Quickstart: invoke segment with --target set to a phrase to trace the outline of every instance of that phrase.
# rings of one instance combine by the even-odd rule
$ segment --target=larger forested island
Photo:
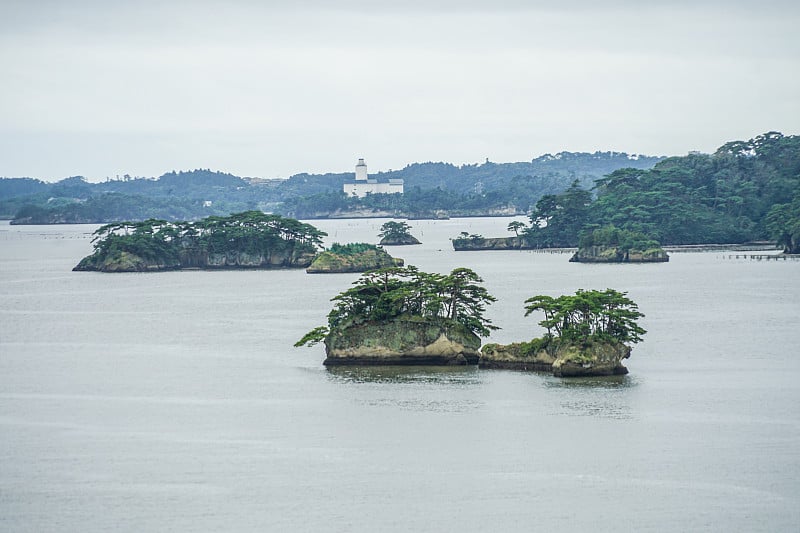
[[[209,170],[167,173],[157,178],[121,177],[94,184],[76,176],[52,184],[29,178],[0,178],[0,217],[19,224],[104,223],[126,220],[192,220],[250,210],[269,212],[299,219],[363,216],[405,218],[430,218],[464,216],[530,215],[531,223],[528,228],[514,227],[513,232],[534,247],[577,246],[581,233],[608,226],[641,233],[663,244],[739,243],[754,240],[774,240],[793,253],[800,253],[800,136],[769,132],[749,140],[727,142],[712,154],[691,153],[681,157],[650,157],[611,152],[547,154],[527,162],[452,166],[447,163],[413,163],[403,169],[375,174],[378,179],[404,179],[405,194],[372,194],[362,198],[346,196],[342,186],[353,174],[299,174],[286,179],[243,178]]]
[[[325,233],[310,225],[295,220],[256,211],[248,211],[225,217],[211,217],[195,222],[173,222],[151,219],[141,222],[124,222],[105,225],[94,232],[94,252],[82,260],[74,269],[78,271],[131,272],[170,270],[193,268],[201,269],[284,268],[304,268],[310,265]]]

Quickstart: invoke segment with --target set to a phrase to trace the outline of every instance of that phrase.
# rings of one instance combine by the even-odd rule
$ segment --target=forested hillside
[[[285,180],[248,179],[209,170],[167,173],[156,179],[126,177],[93,184],[77,176],[51,184],[32,179],[0,179],[0,216],[22,223],[104,222],[147,219],[188,220],[254,209],[303,219],[357,214],[422,217],[530,214],[531,226],[513,230],[535,247],[577,246],[580,234],[609,224],[623,230],[638,232],[663,244],[735,243],[771,239],[796,252],[800,244],[800,137],[770,132],[746,141],[729,141],[711,154],[692,153],[683,157],[655,158],[607,152],[547,154],[530,162],[455,166],[447,163],[414,163],[400,170],[377,174],[378,179],[403,178],[406,186],[404,195],[375,194],[362,199],[345,197],[341,186],[353,173],[317,175],[301,174]]]
[[[353,178],[353,173],[315,175],[299,174],[284,180],[245,179],[230,174],[202,169],[186,172],[171,172],[154,179],[125,176],[91,184],[78,175],[52,184],[33,179],[0,179],[0,218],[16,218],[19,223],[101,222],[145,219],[155,217],[169,220],[194,219],[252,209],[259,209],[304,218],[326,217],[335,212],[364,209],[387,210],[398,216],[426,216],[435,211],[444,210],[454,216],[461,214],[525,213],[542,194],[562,192],[574,178],[587,185],[611,171],[624,167],[648,168],[662,158],[630,155],[617,152],[575,153],[563,152],[555,155],[548,154],[527,162],[498,164],[489,162],[482,164],[457,166],[447,163],[414,163],[401,170],[373,174],[379,179],[402,178],[406,184],[406,194],[401,197],[378,195],[365,201],[347,199],[342,192],[344,182]]]
[[[622,229],[640,232],[665,244],[736,243],[753,240],[774,239],[794,250],[800,237],[800,136],[787,136],[771,131],[748,141],[728,142],[712,154],[693,154],[665,159],[649,170],[620,169],[597,181],[593,194],[576,183],[561,195],[545,195],[537,203],[531,215],[532,225],[524,232],[529,242],[541,246],[576,246],[581,232],[610,224]]]

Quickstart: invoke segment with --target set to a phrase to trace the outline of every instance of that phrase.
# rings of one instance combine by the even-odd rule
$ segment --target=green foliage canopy
[[[380,249],[375,245],[367,243],[346,243],[348,244],[333,243],[328,250],[330,252],[338,255],[351,256],[357,255],[367,251]]]
[[[409,237],[411,236],[410,232],[411,226],[405,222],[400,222],[390,221],[383,224],[380,229],[379,237],[383,238],[387,237],[390,239],[395,239],[399,240],[405,237]]]
[[[530,216],[531,224],[523,233],[524,237],[529,245],[546,248],[551,247],[569,247],[577,244],[580,231],[589,221],[589,209],[592,199],[591,192],[581,188],[577,179],[565,192],[559,195],[545,195],[539,200]]]
[[[107,255],[121,250],[147,259],[167,258],[176,259],[181,248],[214,253],[241,252],[256,254],[291,249],[295,252],[314,252],[326,234],[313,226],[296,220],[257,211],[248,211],[225,217],[209,217],[196,222],[169,222],[164,220],[150,219],[140,222],[118,222],[105,225],[95,230],[93,240],[95,254]]]
[[[538,324],[547,329],[549,338],[557,337],[564,340],[585,344],[593,340],[612,340],[624,343],[638,343],[646,332],[636,321],[645,316],[638,311],[638,306],[623,293],[609,288],[604,291],[590,290],[579,290],[573,295],[563,295],[556,298],[544,295],[538,295],[525,300],[526,317],[536,311],[542,311],[546,317]]]
[[[644,251],[660,247],[660,244],[643,233],[639,232],[620,229],[612,224],[611,224],[589,231],[582,232],[579,241],[579,248],[586,248],[592,246],[600,246],[615,247],[625,252],[633,250],[638,251]]]
[[[492,330],[499,329],[485,316],[486,306],[495,300],[481,284],[483,280],[473,271],[467,268],[456,268],[447,275],[423,272],[412,266],[386,268],[364,273],[350,288],[331,299],[335,304],[328,316],[328,326],[316,328],[303,337],[295,346],[320,342],[334,329],[361,322],[389,320],[404,315],[432,318],[443,318],[458,322],[477,335],[488,336]]]
[[[791,203],[779,204],[773,206],[767,215],[766,220],[766,226],[772,238],[781,246],[783,246],[785,253],[800,254],[800,190],[798,190]]]

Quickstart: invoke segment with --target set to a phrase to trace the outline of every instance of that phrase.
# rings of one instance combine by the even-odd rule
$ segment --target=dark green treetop
[[[655,248],[660,248],[660,243],[641,232],[631,231],[618,228],[612,224],[599,228],[582,232],[579,241],[579,247],[584,248],[592,246],[601,246],[616,247],[625,252],[632,250],[644,251]]]
[[[163,220],[151,219],[140,222],[118,222],[104,225],[95,231],[93,241],[95,253],[104,255],[118,251],[124,251],[148,259],[177,256],[180,246],[217,253],[234,252],[262,253],[269,250],[292,248],[297,251],[315,252],[326,234],[313,226],[296,220],[258,211],[247,211],[226,217],[213,216],[194,222],[171,222]]]
[[[386,268],[364,273],[351,287],[333,298],[334,306],[328,316],[328,326],[316,328],[304,336],[295,346],[320,342],[335,328],[363,322],[388,320],[404,315],[452,320],[461,324],[477,335],[488,336],[492,330],[497,329],[485,315],[486,306],[495,300],[481,284],[483,280],[473,271],[467,268],[457,268],[447,275],[423,272],[412,266]]]
[[[590,290],[579,290],[573,295],[563,295],[556,298],[544,295],[538,295],[525,300],[526,317],[535,311],[542,311],[546,318],[538,323],[547,330],[547,337],[585,344],[593,340],[611,340],[623,343],[638,343],[646,332],[636,321],[645,316],[638,311],[638,306],[623,293],[610,289],[604,291]]]
[[[379,237],[393,239],[400,239],[411,236],[410,232],[411,226],[405,222],[400,222],[390,221],[383,224],[380,229]]]
[[[525,239],[531,245],[539,247],[569,247],[577,245],[579,233],[589,221],[589,208],[592,198],[591,192],[580,187],[580,183],[576,180],[564,193],[557,195],[545,195],[537,203],[530,216],[531,224],[523,233]]]
[[[793,200],[789,203],[777,204],[771,208],[766,217],[766,225],[771,237],[775,240],[778,245],[783,246],[785,253],[800,254],[800,187],[793,197]]]
[[[525,230],[527,227],[525,223],[518,221],[513,221],[507,225],[507,230],[515,233],[515,236],[519,236],[519,232]]]

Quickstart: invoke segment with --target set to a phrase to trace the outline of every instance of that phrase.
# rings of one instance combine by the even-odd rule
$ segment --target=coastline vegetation
[[[544,337],[532,340],[531,349],[541,349],[551,343],[562,341],[583,345],[599,342],[639,343],[646,331],[638,325],[638,320],[644,317],[634,302],[626,297],[627,293],[608,288],[604,291],[579,289],[574,295],[563,295],[556,298],[545,295],[538,295],[528,298],[525,302],[525,317],[537,311],[543,311],[545,318],[538,323],[548,331]]]
[[[351,325],[367,322],[385,322],[401,317],[412,317],[455,322],[465,327],[474,334],[485,337],[498,328],[485,316],[486,306],[495,300],[481,284],[483,280],[469,268],[457,268],[446,275],[422,272],[413,266],[385,268],[365,273],[351,287],[333,298],[334,305],[328,316],[328,324],[311,330],[297,342],[294,346],[312,345],[323,341],[330,335]]]
[[[583,189],[577,181],[561,194],[542,196],[529,216],[530,225],[524,228],[517,225],[508,229],[524,238],[526,246],[536,248],[576,246],[587,231],[612,225],[622,230],[638,233],[665,245],[738,243],[772,238],[789,250],[796,250],[800,239],[800,136],[785,136],[776,132],[769,132],[750,140],[727,143],[711,155],[695,153],[663,160],[650,169],[619,169],[596,181],[593,191]]]
[[[408,245],[421,244],[419,240],[414,237],[410,232],[411,226],[405,222],[390,221],[383,224],[378,235],[381,238],[380,245]]]
[[[101,263],[109,258],[123,254],[130,254],[149,261],[157,261],[163,264],[178,264],[182,256],[194,256],[206,254],[234,254],[269,255],[277,253],[284,253],[291,256],[316,252],[326,234],[313,226],[299,221],[257,211],[248,211],[224,217],[213,216],[194,222],[171,222],[163,220],[151,219],[140,222],[118,222],[105,225],[96,230],[92,241],[95,252],[81,262]]]
[[[455,166],[444,163],[416,163],[398,171],[383,172],[381,177],[405,179],[405,194],[378,194],[360,198],[348,198],[341,186],[351,173],[318,175],[300,174],[287,179],[242,178],[205,169],[184,172],[171,172],[156,178],[124,177],[91,184],[78,175],[53,184],[27,178],[0,178],[0,216],[18,224],[99,223],[126,220],[190,220],[256,209],[302,218],[324,218],[330,216],[408,216],[415,213],[433,213],[444,216],[474,216],[528,214],[530,224],[510,223],[517,248],[575,247],[584,233],[611,224],[622,230],[642,233],[664,245],[731,244],[773,239],[791,253],[800,253],[800,137],[772,131],[745,141],[726,142],[712,154],[690,153],[684,157],[646,158],[614,153],[577,154],[565,152],[542,156],[530,162]]]
[[[320,252],[306,270],[309,273],[338,273],[361,272],[403,265],[403,260],[392,256],[382,247],[367,243],[349,243],[345,244],[333,243],[328,249]]]

